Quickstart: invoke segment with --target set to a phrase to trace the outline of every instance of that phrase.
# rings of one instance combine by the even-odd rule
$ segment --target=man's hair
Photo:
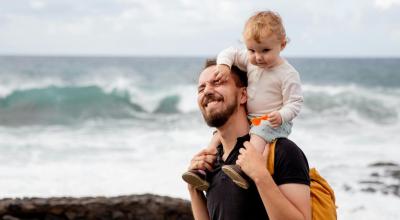
[[[267,37],[274,33],[278,40],[283,41],[288,41],[282,19],[277,12],[269,11],[261,11],[256,13],[251,17],[247,21],[244,27],[243,36],[245,40],[254,40],[258,43],[260,43],[262,38]]]
[[[231,70],[232,75],[236,86],[240,88],[243,87],[247,87],[248,85],[247,73],[241,70],[236,66],[232,65]],[[214,59],[207,59],[204,66],[203,70],[211,66],[217,65],[217,63],[216,59],[212,58]]]

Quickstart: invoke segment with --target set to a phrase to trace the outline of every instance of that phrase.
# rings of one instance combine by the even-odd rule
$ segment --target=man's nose
[[[204,93],[205,95],[212,94],[214,91],[214,86],[210,85],[206,85],[204,89]]]

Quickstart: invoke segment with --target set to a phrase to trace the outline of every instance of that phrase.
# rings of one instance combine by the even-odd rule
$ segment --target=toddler
[[[250,135],[250,142],[261,154],[275,138],[288,137],[291,131],[292,125],[292,120],[298,115],[302,105],[303,99],[299,74],[293,66],[286,60],[280,56],[280,52],[284,49],[287,43],[287,36],[281,18],[277,13],[270,11],[261,11],[249,18],[245,25],[243,33],[243,37],[246,49],[229,48],[224,50],[218,55],[217,62],[217,67],[216,80],[225,81],[230,77],[230,67],[234,65],[247,72],[248,80],[247,92],[248,96],[247,104],[248,116],[251,122]],[[243,173],[238,165],[224,165],[222,169],[238,186],[247,189],[249,185],[247,179],[249,178]],[[205,190],[209,187],[205,178],[204,171],[193,170],[187,172],[183,175],[183,179],[200,190]],[[211,142],[208,148],[214,149],[220,144],[218,132],[213,137]]]

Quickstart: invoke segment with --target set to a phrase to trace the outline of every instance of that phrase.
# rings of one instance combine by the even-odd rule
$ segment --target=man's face
[[[212,127],[218,127],[222,126],[237,109],[239,106],[239,98],[240,88],[236,87],[234,80],[230,76],[228,80],[222,83],[218,83],[215,79],[216,66],[210,66],[204,70],[201,74],[199,78],[198,89],[198,104],[200,109],[207,124]]]

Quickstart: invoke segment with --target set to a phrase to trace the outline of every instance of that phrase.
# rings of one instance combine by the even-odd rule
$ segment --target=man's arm
[[[191,186],[189,184],[188,188],[191,200],[191,203],[193,215],[195,220],[209,220],[209,216],[206,204],[206,199],[202,191],[199,191],[195,189]]]
[[[268,152],[266,148],[262,156],[249,142],[245,142],[244,145],[247,149],[241,148],[240,154],[236,163],[241,166],[242,169],[255,183],[261,198],[266,209],[269,217],[272,220],[284,219],[285,220],[299,219],[304,220],[311,220],[310,190],[308,185],[291,183],[283,184],[278,187],[271,176],[266,167],[266,160]]]
[[[259,193],[265,207],[267,211],[268,215],[271,220],[280,219],[288,220],[293,219],[310,220],[311,218],[310,190],[309,186],[302,184],[294,184],[290,183],[281,185],[278,187],[273,180],[270,174],[265,170],[266,172],[262,175],[256,178],[255,182]]]
[[[207,202],[203,192],[197,190],[192,186],[188,184],[188,189],[190,196],[193,215],[195,220],[209,220],[209,215],[207,207]],[[194,156],[190,163],[189,170],[199,169],[202,170],[211,170],[214,162],[216,158],[215,153],[215,149],[204,149]]]

